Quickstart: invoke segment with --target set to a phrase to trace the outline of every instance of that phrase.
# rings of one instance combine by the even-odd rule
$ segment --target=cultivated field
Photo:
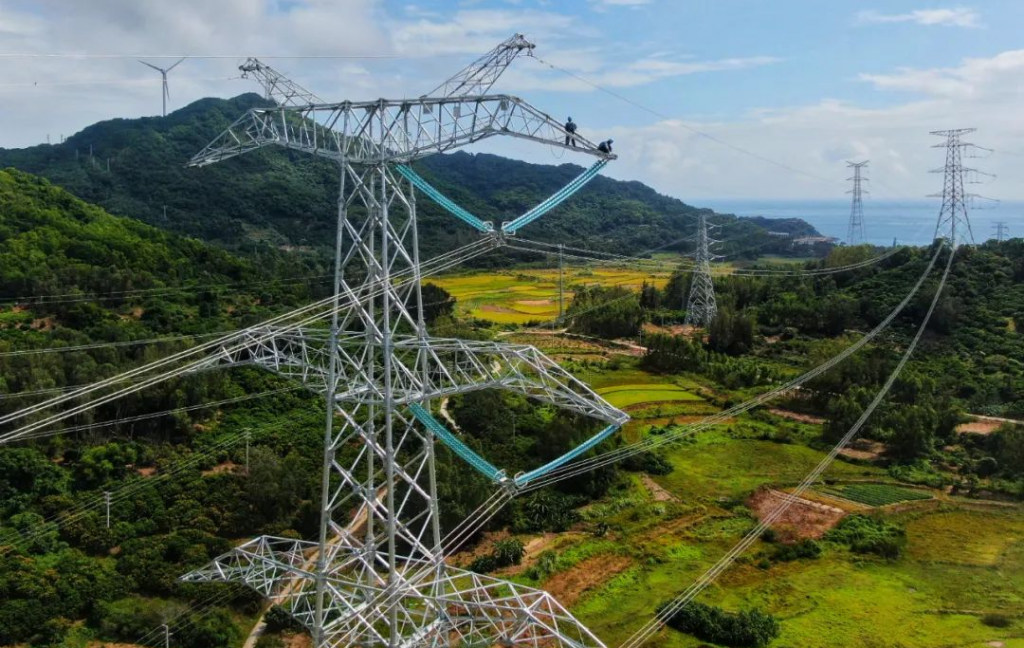
[[[502,324],[524,324],[532,322],[547,322],[557,318],[559,310],[558,268],[548,269],[481,272],[436,277],[429,280],[450,292],[458,301],[457,309],[459,314]],[[662,288],[671,274],[667,271],[652,274],[640,270],[605,266],[592,268],[588,267],[566,266],[564,274],[564,308],[568,308],[575,287],[585,285],[620,286],[636,290],[645,282]]]

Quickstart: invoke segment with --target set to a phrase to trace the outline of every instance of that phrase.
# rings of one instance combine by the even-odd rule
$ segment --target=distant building
[[[806,236],[794,239],[793,243],[797,245],[813,245],[823,243],[836,244],[840,241],[837,237],[817,236]]]

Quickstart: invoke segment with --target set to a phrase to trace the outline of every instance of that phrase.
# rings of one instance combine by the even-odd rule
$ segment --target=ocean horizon
[[[686,202],[695,206],[710,208],[719,213],[750,217],[757,216],[772,218],[800,218],[811,224],[823,235],[846,241],[851,206],[849,200],[812,200],[701,199]],[[864,200],[864,224],[866,242],[878,245],[892,245],[894,238],[899,244],[926,245],[932,242],[941,202],[937,199],[923,200]],[[975,242],[980,243],[995,237],[995,222],[1005,220],[1010,238],[1024,236],[1024,201],[1005,201],[990,208],[970,210],[969,215]]]

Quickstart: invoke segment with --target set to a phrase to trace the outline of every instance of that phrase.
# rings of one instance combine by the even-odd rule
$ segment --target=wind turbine
[[[162,115],[166,118],[166,113],[167,101],[169,97],[169,91],[167,78],[167,74],[184,60],[187,57],[183,57],[169,67],[165,69],[155,66],[145,61],[139,60],[139,62],[161,73],[162,79],[162,90],[163,110]]]

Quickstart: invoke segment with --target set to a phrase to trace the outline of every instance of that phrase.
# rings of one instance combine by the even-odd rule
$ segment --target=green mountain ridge
[[[250,92],[228,100],[207,98],[160,118],[117,119],[96,123],[56,145],[40,145],[23,149],[0,149],[0,167],[10,166],[42,176],[84,200],[99,205],[112,214],[132,217],[170,231],[243,251],[259,248],[326,253],[333,238],[338,172],[332,162],[272,147],[201,169],[185,167],[188,160],[247,109],[268,103]],[[700,209],[660,194],[639,182],[625,182],[599,176],[569,201],[524,231],[523,236],[547,242],[566,242],[605,251],[638,253],[693,235]],[[485,154],[459,153],[427,157],[416,165],[423,175],[443,192],[485,220],[509,220],[554,193],[582,171],[576,164],[538,165]],[[429,256],[471,241],[477,235],[426,198],[418,203],[423,253]],[[728,242],[719,252],[731,254],[755,248],[760,252],[787,252],[790,242],[767,235],[762,223],[723,214],[720,218]],[[817,233],[803,221],[774,221],[771,228],[797,236]],[[508,260],[499,253],[490,263]],[[685,250],[688,243],[679,242],[674,249]]]

